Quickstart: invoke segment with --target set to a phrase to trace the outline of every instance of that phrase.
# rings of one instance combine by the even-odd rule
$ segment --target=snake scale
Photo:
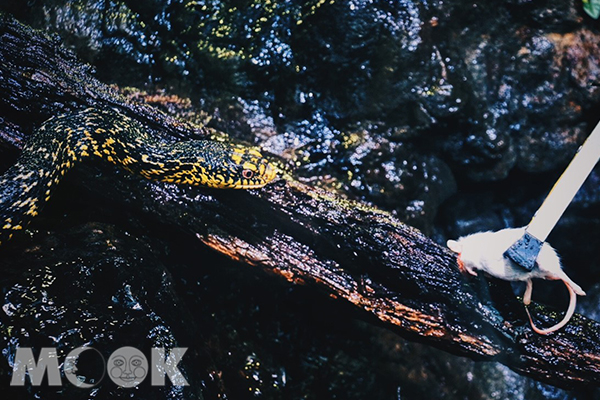
[[[43,206],[49,199],[53,190],[67,171],[83,159],[94,157],[101,158],[130,172],[149,179],[187,185],[197,185],[219,188],[245,189],[262,187],[275,178],[277,170],[256,150],[236,144],[211,140],[194,140],[167,144],[148,134],[140,123],[114,110],[90,108],[82,111],[50,118],[32,135],[16,164],[10,167],[0,178],[0,244],[8,240],[16,232],[23,229],[40,211]]]

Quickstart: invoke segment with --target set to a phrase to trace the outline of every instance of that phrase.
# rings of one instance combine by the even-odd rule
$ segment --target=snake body
[[[239,145],[211,140],[196,140],[167,144],[148,134],[140,123],[111,109],[88,109],[80,112],[50,118],[32,135],[16,164],[9,168],[0,178],[0,244],[9,239],[13,233],[24,228],[49,199],[54,188],[68,170],[85,158],[98,157],[148,179],[190,185],[199,185],[217,188],[245,189],[262,187],[275,177],[276,171],[258,151]]]

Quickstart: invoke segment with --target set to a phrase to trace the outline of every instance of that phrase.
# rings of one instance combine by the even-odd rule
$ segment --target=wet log
[[[311,285],[355,306],[358,312],[408,339],[428,344],[452,353],[478,360],[498,361],[526,376],[561,387],[600,385],[600,324],[577,314],[562,331],[546,336],[536,335],[530,328],[521,304],[514,296],[508,283],[482,278],[469,280],[459,275],[454,254],[387,213],[305,184],[287,175],[260,190],[230,191],[185,187],[145,180],[122,172],[109,178],[99,177],[91,190],[140,209],[161,222],[179,227],[196,236],[205,245],[243,265],[273,273],[294,284]],[[208,134],[205,129],[173,118],[147,105],[128,102],[117,89],[96,80],[90,67],[82,63],[57,40],[30,29],[7,16],[0,16],[0,150],[3,162],[14,160],[33,128],[52,115],[92,106],[111,106],[145,124],[150,131],[165,138],[198,138]],[[553,310],[536,304],[534,312],[542,321],[539,325],[552,325],[562,317]]]

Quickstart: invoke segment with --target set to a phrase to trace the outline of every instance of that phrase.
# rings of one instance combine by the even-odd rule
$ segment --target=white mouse
[[[535,326],[527,307],[526,310],[533,330],[539,334],[548,334],[561,328],[568,323],[575,310],[577,295],[585,296],[585,292],[564,273],[557,252],[547,243],[543,244],[537,258],[533,271],[528,271],[504,256],[505,251],[524,235],[525,228],[509,228],[494,232],[481,232],[462,237],[457,240],[448,240],[447,245],[450,249],[458,254],[457,260],[461,272],[477,276],[477,270],[485,272],[499,279],[510,281],[523,281],[528,283],[522,300],[526,307],[531,303],[532,285],[532,278],[563,281],[569,291],[570,301],[568,309],[565,316],[561,322],[547,329],[540,329]]]

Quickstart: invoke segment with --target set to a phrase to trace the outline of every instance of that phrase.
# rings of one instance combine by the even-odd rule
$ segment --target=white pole
[[[600,121],[584,143],[578,150],[575,156],[553,187],[549,194],[530,222],[526,230],[532,235],[542,242],[544,242],[559,219],[600,158]]]

